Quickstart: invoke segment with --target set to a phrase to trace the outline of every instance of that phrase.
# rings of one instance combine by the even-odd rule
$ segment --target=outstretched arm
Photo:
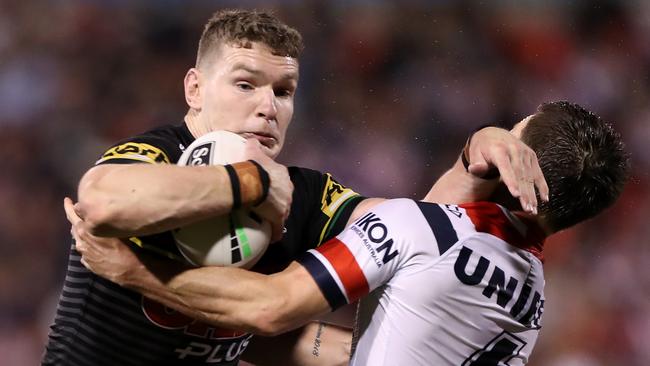
[[[148,271],[135,271],[115,280],[120,284],[132,289],[172,307],[180,302],[187,308],[179,310],[198,319],[227,328],[241,330],[263,335],[274,335],[288,331],[306,323],[317,315],[330,311],[329,306],[314,280],[304,268],[295,262],[279,274],[265,275],[231,267],[203,267],[187,271],[170,273],[169,263],[149,260],[144,262]],[[171,292],[172,300],[159,296],[160,288],[166,286]],[[142,276],[151,276],[150,280],[145,282],[143,287]],[[138,277],[139,281],[133,281],[133,277]],[[162,278],[168,279],[163,283]]]
[[[120,239],[96,237],[87,230],[84,221],[75,215],[70,198],[65,200],[66,215],[73,225],[72,231],[76,244],[76,248],[83,256],[81,262],[92,271],[110,280],[197,319],[222,327],[266,335],[272,335],[284,332],[306,323],[315,316],[330,311],[329,305],[312,277],[302,266],[295,262],[282,272],[270,276],[231,267],[210,267],[192,268],[145,254],[137,256]]]
[[[548,187],[539,166],[535,152],[507,130],[494,127],[486,127],[479,130],[472,135],[461,153],[465,155],[466,160],[469,164],[466,169],[461,155],[450,169],[437,180],[423,200],[430,202],[459,204],[461,203],[488,200],[498,184],[502,183],[506,185],[513,197],[518,197],[523,208],[530,213],[536,213],[537,207],[536,189],[543,200],[548,201]],[[385,200],[381,198],[369,198],[360,203],[355,209],[348,221],[348,225],[360,217],[371,208]],[[498,174],[491,180],[484,177],[493,170],[497,168]]]

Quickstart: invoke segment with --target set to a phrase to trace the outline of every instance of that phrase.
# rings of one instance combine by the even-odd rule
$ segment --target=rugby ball
[[[266,250],[270,242],[271,234],[271,227],[270,223],[260,218],[252,211],[243,208],[226,215],[211,218],[174,230],[173,235],[180,253],[192,264],[198,266],[204,266],[211,265],[250,268],[259,260]],[[215,131],[201,136],[185,149],[177,164],[184,166],[218,165],[234,163],[245,160],[244,153],[245,139],[238,135],[227,131]]]

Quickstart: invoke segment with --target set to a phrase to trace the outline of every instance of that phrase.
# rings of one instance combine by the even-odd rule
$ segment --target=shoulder
[[[312,180],[317,181],[322,179],[326,174],[316,170],[307,168],[294,166],[290,166],[287,168],[292,181],[308,181]]]
[[[305,196],[320,202],[320,207],[324,214],[330,217],[352,199],[356,197],[362,197],[352,189],[340,183],[329,173],[325,173],[311,169],[299,167],[289,167],[289,173],[294,187],[294,191],[297,197]]]
[[[163,140],[172,142],[176,142],[184,146],[184,147],[190,144],[194,139],[186,125],[183,123],[178,125],[164,125],[150,130],[140,135],[136,136],[136,138],[147,138]]]
[[[184,148],[191,143],[193,138],[187,129],[184,124],[175,126],[169,125],[161,126],[137,135],[121,140],[108,148],[97,162],[97,164],[112,163],[130,163],[134,162],[155,163],[175,163],[180,157]]]
[[[360,226],[365,228],[380,227],[384,228],[395,236],[401,237],[405,239],[411,237],[422,229],[423,225],[426,225],[426,221],[422,217],[422,213],[418,206],[417,202],[411,199],[402,198],[396,199],[389,199],[377,204],[365,213],[355,220],[354,225]]]
[[[378,223],[386,226],[389,233],[393,236],[413,245],[414,250],[428,252],[437,246],[436,255],[442,255],[464,236],[469,235],[473,228],[467,217],[460,212],[458,207],[454,205],[441,204],[418,201],[404,198],[387,200],[375,206],[371,211],[360,218],[355,223],[367,227],[369,223]],[[434,247],[429,248],[432,243],[436,243]]]
[[[294,185],[298,188],[307,188],[326,193],[326,192],[342,194],[348,192],[358,195],[351,189],[342,184],[329,173],[327,173],[303,167],[290,166],[288,169],[290,177]]]

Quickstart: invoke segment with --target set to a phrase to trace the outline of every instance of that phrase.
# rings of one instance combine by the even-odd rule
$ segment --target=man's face
[[[222,44],[199,69],[199,82],[201,95],[199,117],[208,131],[227,130],[238,134],[245,138],[254,138],[259,140],[265,153],[274,159],[279,153],[283,145],[287,129],[293,114],[295,93],[298,81],[298,62],[294,58],[274,55],[266,45],[259,43],[252,43],[252,48],[246,48],[235,45]]]

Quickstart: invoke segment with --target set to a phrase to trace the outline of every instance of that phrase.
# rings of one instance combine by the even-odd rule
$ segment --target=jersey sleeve
[[[320,193],[320,213],[326,218],[323,226],[318,235],[318,243],[321,244],[327,241],[343,231],[349,218],[357,205],[364,198],[352,189],[341,184],[330,174],[327,173],[322,178],[322,189]]]
[[[393,218],[373,210],[359,219],[342,233],[316,249],[309,250],[297,261],[305,267],[317,283],[333,310],[348,303],[352,303],[388,281],[398,270],[405,258],[409,256],[409,238],[400,234],[396,229],[397,223]]]
[[[301,250],[296,254],[301,254],[326,242],[338,234],[342,232],[357,205],[365,198],[350,188],[340,183],[330,174],[309,169],[292,167],[289,173],[293,172],[292,179],[295,187],[292,210],[292,214],[302,232],[299,240]]]
[[[330,173],[320,174],[318,181],[318,186],[317,197],[315,197],[315,202],[318,206],[316,214],[310,227],[317,229],[312,232],[313,239],[317,246],[321,245],[343,231],[352,213],[359,203],[365,198],[350,188],[345,186],[337,181]]]
[[[107,150],[94,165],[109,164],[121,164],[142,163],[157,164],[162,163],[169,164],[174,163],[178,160],[180,153],[179,148],[174,146],[173,142],[159,136],[144,134],[120,142],[114,145]]]

